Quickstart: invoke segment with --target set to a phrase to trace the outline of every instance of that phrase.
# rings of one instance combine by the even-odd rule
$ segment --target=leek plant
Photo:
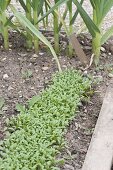
[[[9,47],[9,42],[8,27],[9,27],[8,22],[8,18],[6,12],[6,10],[8,6],[9,5],[11,0],[0,0],[0,33],[2,34],[4,41],[4,48],[7,50]]]

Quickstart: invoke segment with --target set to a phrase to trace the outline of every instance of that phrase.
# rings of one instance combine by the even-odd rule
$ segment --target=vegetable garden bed
[[[15,109],[16,104],[19,103],[25,104],[27,100],[33,96],[38,94],[47,87],[53,73],[56,73],[57,67],[49,52],[44,48],[40,51],[39,55],[34,55],[33,52],[26,52],[26,50],[22,48],[23,46],[23,41],[19,36],[18,42],[20,39],[20,48],[18,48],[15,41],[15,49],[11,47],[9,52],[4,52],[1,48],[0,53],[0,61],[1,59],[0,68],[1,75],[0,88],[0,95],[5,101],[1,110],[1,131],[0,136],[2,140],[6,132],[4,121],[12,115],[16,115],[18,113]],[[105,90],[109,83],[109,74],[112,70],[112,55],[107,55],[109,52],[106,47],[106,52],[101,53],[106,56],[106,62],[101,56],[101,65],[100,67],[95,70],[93,67],[87,71],[83,71],[79,61],[75,58],[70,58],[66,57],[64,52],[60,57],[60,61],[63,69],[70,68],[72,67],[80,70],[84,77],[89,77],[93,82],[96,78],[97,84],[94,89],[90,92],[92,96],[93,91],[95,91],[93,95],[90,100],[84,101],[79,107],[79,112],[76,116],[69,124],[68,129],[64,136],[66,141],[67,141],[67,145],[60,154],[58,154],[56,159],[64,158],[64,165],[60,166],[60,169],[71,170],[77,169],[76,170],[81,168],[84,160],[94,127],[99,113]],[[89,46],[87,46],[87,41],[89,45],[90,40],[86,41],[86,38],[80,38],[84,45],[84,49],[88,52],[90,51],[85,49]]]
[[[82,166],[100,110],[105,92],[111,78],[113,78],[113,42],[112,38],[113,32],[113,26],[103,31],[104,19],[109,13],[113,6],[113,1],[109,0],[98,1],[90,0],[90,4],[92,8],[93,17],[90,17],[87,10],[82,7],[84,0],[39,0],[21,0],[15,1],[17,6],[10,0],[0,0],[0,87],[0,162],[0,170],[28,170],[32,169],[37,170],[80,170]],[[73,27],[77,20],[77,16],[82,18],[86,27],[90,34],[85,35],[79,34],[83,28],[78,29]],[[49,31],[50,19],[52,31]],[[21,12],[16,7],[21,5]]]

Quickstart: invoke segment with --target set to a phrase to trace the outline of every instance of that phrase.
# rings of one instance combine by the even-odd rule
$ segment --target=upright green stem
[[[48,11],[48,5],[46,1],[45,2],[45,6],[46,14]],[[48,16],[46,16],[46,27],[48,27],[48,22],[49,24],[48,20]]]
[[[37,36],[34,35],[34,48],[36,53],[40,52],[39,51],[39,38],[38,40]],[[34,25],[38,30],[37,17],[38,17],[37,14],[37,7],[33,10],[33,15]]]
[[[55,13],[54,15],[54,45],[56,53],[59,53],[59,37],[58,24],[59,24],[58,21],[58,17]]]
[[[46,21],[47,20],[43,19],[43,27],[46,29],[47,24],[46,26]],[[44,14],[43,9],[41,12],[41,16],[45,15]]]
[[[95,38],[92,38],[92,50],[94,54],[95,58],[94,59],[95,65],[98,65],[99,61],[100,54],[101,44],[101,37],[102,37],[100,33],[96,33],[96,34]]]
[[[9,38],[7,25],[6,27],[5,25],[3,34],[4,40],[4,47],[7,51],[9,48]]]
[[[54,15],[54,24],[53,22],[54,26],[54,44],[55,52],[58,53],[59,53],[59,21],[58,16],[55,12]],[[58,0],[55,0],[55,2],[56,4]],[[58,11],[58,7],[56,10]]]
[[[92,38],[92,50],[94,54],[95,58],[94,59],[95,65],[98,65],[99,61],[100,54],[101,44],[101,39],[102,35],[101,34],[101,29],[99,34],[97,31],[95,37]],[[93,20],[96,25],[100,30],[101,27],[101,23],[100,26],[97,22],[97,17],[95,9],[93,11]]]
[[[3,35],[4,43],[4,47],[7,51],[9,48],[9,40],[8,29],[7,25],[6,27],[5,24],[7,21],[6,15],[4,11],[2,14],[3,21],[2,26],[3,24]]]
[[[62,19],[65,20],[66,17],[68,12],[68,8],[66,7],[65,11],[64,11]],[[59,31],[60,31],[63,25],[62,21],[60,21],[59,27]]]
[[[72,15],[72,0],[68,1],[70,2],[67,2],[67,4],[69,11],[69,23],[71,21],[73,16]],[[70,42],[69,44],[69,56],[72,56],[73,52],[72,44]],[[69,34],[72,35],[73,31],[73,26],[71,25],[73,24],[69,25]]]
[[[32,22],[31,9],[30,0],[26,0],[26,6],[28,10],[27,12],[26,10],[26,18],[31,22]],[[26,40],[27,46],[28,48],[32,48],[32,36],[29,32],[28,30],[27,35],[27,42]]]

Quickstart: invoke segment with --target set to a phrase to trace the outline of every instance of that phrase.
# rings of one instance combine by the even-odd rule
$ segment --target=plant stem
[[[38,40],[37,36],[34,35],[34,45],[35,53],[38,53],[39,51],[39,38]],[[37,6],[36,9],[33,10],[33,15],[34,25],[38,30],[37,17],[38,19],[37,12]]]
[[[99,61],[100,54],[101,44],[101,37],[102,37],[100,33],[96,33],[96,34],[95,38],[92,38],[92,50],[94,54],[95,58],[94,60],[96,67],[98,65]]]
[[[4,36],[3,34],[4,40],[4,47],[7,51],[9,48],[9,40],[8,29],[6,25],[4,28]]]
[[[46,21],[47,20],[43,19],[43,26],[45,30],[46,28]],[[44,14],[43,9],[41,12],[41,16],[45,15]]]
[[[55,44],[54,45],[56,53],[59,53],[59,38],[58,25],[58,18],[56,14],[54,14],[54,42]]]
[[[7,21],[6,15],[4,11],[2,14],[3,21],[2,26],[3,24],[3,35],[4,43],[4,47],[7,51],[9,48],[9,40],[8,29],[7,25],[6,27],[5,24]]]
[[[45,7],[46,13],[47,13],[49,9],[48,6],[47,2],[45,0]],[[46,16],[46,27],[48,27],[48,16]]]
[[[97,18],[96,11],[97,10],[93,9],[93,20],[96,25],[100,31],[100,33],[96,32],[95,38],[94,36],[92,39],[92,50],[94,54],[95,57],[94,60],[96,67],[98,65],[100,56],[101,42],[101,36],[102,38],[101,32],[101,28],[100,30],[101,26],[101,22],[99,25],[97,22]]]
[[[67,15],[68,9],[66,5],[66,8],[62,17],[62,18],[64,21]],[[59,26],[59,30],[60,32],[63,25],[61,21],[60,22]]]
[[[58,53],[59,53],[59,21],[58,16],[55,12],[54,15],[54,24],[53,22],[54,26],[54,44],[55,52]],[[55,2],[56,4],[58,0],[55,0]],[[58,7],[56,10],[58,11]]]
[[[27,0],[26,2],[26,6],[28,10],[27,12],[26,10],[26,18],[31,22],[32,22],[31,9],[30,0]],[[32,48],[32,36],[29,32],[28,30],[27,35],[27,42],[26,40],[27,46],[28,48]]]
[[[69,11],[69,24],[70,22],[71,21],[73,16],[72,15],[72,0],[68,1],[70,2],[67,2],[67,4]],[[73,52],[73,48],[71,43],[69,43],[69,56],[72,56]],[[69,26],[69,34],[72,35],[73,31],[73,27],[71,23]]]

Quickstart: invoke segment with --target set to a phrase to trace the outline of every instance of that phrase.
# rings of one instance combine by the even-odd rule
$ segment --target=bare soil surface
[[[0,140],[4,139],[5,135],[5,121],[7,118],[17,114],[15,107],[17,103],[26,104],[27,100],[33,96],[39,94],[42,90],[46,88],[53,73],[57,72],[57,66],[49,50],[47,49],[41,44],[41,52],[37,55],[32,51],[28,51],[25,49],[24,42],[25,42],[23,38],[17,35],[11,34],[11,39],[10,37],[11,44],[10,48],[8,52],[3,50],[2,45],[2,40],[0,40],[1,47],[0,50],[0,98],[5,99],[4,105],[0,111]],[[84,76],[88,76],[93,78],[97,82],[95,86],[92,87],[92,91],[95,93],[90,95],[90,100],[83,102],[79,108],[79,111],[77,115],[67,128],[67,132],[65,135],[65,139],[67,142],[67,146],[61,153],[58,157],[64,158],[65,164],[61,167],[61,170],[80,170],[83,164],[85,157],[91,138],[100,110],[106,89],[109,84],[109,80],[113,77],[113,56],[111,52],[108,44],[106,44],[102,50],[101,60],[99,67],[95,69],[95,67],[93,66],[87,70],[84,70],[81,64],[76,56],[69,58],[63,51],[59,57],[62,68],[63,69],[69,68],[73,67],[73,68],[81,70]],[[87,37],[83,35],[78,38],[83,47],[84,50],[90,59],[91,53],[91,43],[90,38],[85,38]],[[63,50],[66,51],[66,42],[62,38],[60,43]]]

